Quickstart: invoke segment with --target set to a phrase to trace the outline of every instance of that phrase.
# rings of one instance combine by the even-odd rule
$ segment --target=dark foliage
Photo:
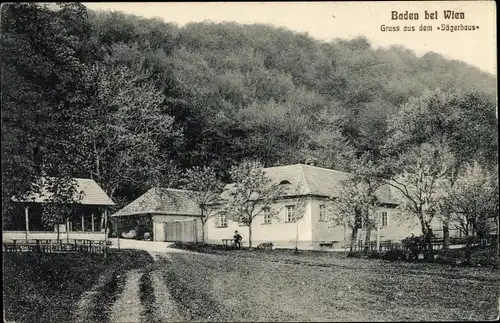
[[[370,151],[377,159],[386,140],[387,117],[395,114],[408,99],[435,90],[455,90],[458,96],[457,103],[462,112],[451,132],[456,150],[488,160],[498,158],[491,148],[496,145],[496,124],[492,121],[490,108],[495,103],[496,81],[494,77],[462,62],[447,60],[435,52],[419,57],[410,50],[397,46],[375,50],[366,38],[320,42],[307,35],[265,25],[243,25],[232,23],[190,23],[183,27],[153,19],[145,19],[116,12],[93,12],[78,4],[63,4],[52,10],[38,4],[11,4],[2,6],[1,38],[2,70],[2,196],[5,215],[11,196],[30,189],[29,185],[42,173],[63,176],[93,177],[122,206],[152,186],[177,186],[179,170],[194,166],[212,166],[221,178],[227,181],[229,168],[245,159],[259,159],[265,166],[303,162],[308,156],[316,157],[319,166],[347,170],[358,152]],[[475,142],[484,142],[486,149],[473,149]],[[470,128],[476,129],[470,137]]]

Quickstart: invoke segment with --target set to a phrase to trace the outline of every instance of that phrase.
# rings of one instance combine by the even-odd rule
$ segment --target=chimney
[[[316,166],[316,159],[311,157],[309,158],[307,158],[305,162],[308,165],[312,166]]]

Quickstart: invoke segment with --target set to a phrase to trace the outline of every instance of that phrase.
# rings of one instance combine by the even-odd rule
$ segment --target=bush
[[[407,258],[407,254],[403,250],[397,249],[392,249],[394,250],[390,250],[384,253],[381,257],[383,260],[394,261],[406,260]]]
[[[363,255],[362,254],[361,252],[355,252],[352,251],[348,252],[346,256],[348,257],[352,257],[359,258]]]
[[[368,258],[371,259],[381,259],[382,257],[382,253],[381,253],[377,251],[370,251],[369,255],[368,253]]]

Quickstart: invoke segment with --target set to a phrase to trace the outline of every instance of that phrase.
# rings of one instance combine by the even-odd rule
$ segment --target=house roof
[[[77,195],[72,198],[75,204],[87,205],[110,206],[115,205],[115,204],[99,185],[92,179],[77,178],[73,178],[76,184],[76,193]],[[42,178],[41,183],[40,193],[32,193],[27,195],[20,199],[12,198],[13,202],[28,203],[37,203],[41,204],[50,202],[53,197],[53,193],[49,191],[49,184],[50,178]]]
[[[111,215],[112,217],[145,214],[187,215],[192,216],[199,216],[201,212],[198,206],[192,198],[193,191],[174,189],[169,188],[165,189],[152,188],[144,194],[117,212]]]
[[[312,195],[328,197],[332,197],[339,196],[341,187],[340,182],[352,176],[347,173],[309,165],[296,164],[292,165],[265,168],[264,170],[267,176],[275,183],[282,183],[288,187],[287,196],[297,195],[296,187],[300,187],[299,195]],[[153,188],[111,216],[115,217],[122,216],[149,214],[181,215],[198,216],[202,213],[192,197],[193,191],[167,188],[169,189],[163,189]],[[379,188],[376,194],[382,203],[397,204],[391,197],[390,191],[388,187],[384,186]],[[227,196],[227,190],[233,188],[235,184],[227,184],[222,195],[223,198]]]
[[[275,183],[285,183],[291,187],[287,190],[288,196],[297,195],[294,188],[300,187],[299,195],[312,195],[328,197],[335,197],[339,195],[342,188],[340,183],[344,180],[348,179],[352,174],[344,172],[303,164],[288,165],[264,168],[264,173]],[[398,204],[391,196],[390,189],[386,186],[382,186],[377,190],[376,194],[380,202],[391,204]],[[231,189],[235,184],[228,184],[225,189]]]

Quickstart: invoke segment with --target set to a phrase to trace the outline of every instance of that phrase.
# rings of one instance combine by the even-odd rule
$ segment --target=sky
[[[311,2],[170,2],[160,3],[156,2],[82,3],[90,9],[118,11],[148,18],[160,18],[167,22],[173,22],[181,26],[191,22],[211,21],[216,22],[230,21],[245,24],[261,23],[284,27],[297,32],[306,32],[314,38],[327,41],[337,38],[351,39],[360,36],[365,36],[374,47],[384,47],[392,45],[402,45],[413,50],[420,56],[430,51],[442,54],[447,58],[463,61],[495,75],[497,66],[496,51],[496,10],[494,1],[437,1],[359,2]],[[454,26],[479,26],[480,29],[449,32],[436,29],[443,24]],[[401,13],[418,13],[418,20],[392,20],[392,10]],[[465,19],[445,19],[443,10],[451,10],[464,13]],[[399,26],[400,31],[381,31],[381,25],[390,26]],[[429,13],[437,12],[437,20],[425,19],[425,10]],[[421,25],[434,27],[432,31],[418,31]],[[413,26],[416,31],[404,31],[404,26]]]

